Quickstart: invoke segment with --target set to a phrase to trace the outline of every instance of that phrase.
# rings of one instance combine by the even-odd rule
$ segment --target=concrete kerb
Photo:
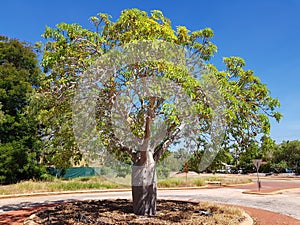
[[[250,183],[236,184],[222,184],[223,187],[232,187],[245,186],[255,183],[253,182],[248,182]]]
[[[44,196],[60,195],[71,194],[81,194],[96,193],[115,192],[126,192],[132,190],[130,189],[102,189],[100,190],[84,190],[70,191],[52,192],[44,192],[32,193],[20,194],[4,195],[0,195],[0,199],[17,198],[27,197]]]
[[[17,198],[27,197],[42,196],[60,195],[71,194],[81,194],[96,193],[117,192],[130,192],[132,188],[127,188],[125,189],[114,189],[82,190],[72,191],[52,192],[46,192],[32,193],[20,194],[4,195],[0,195],[0,199]],[[213,185],[208,185],[197,187],[184,187],[164,188],[158,188],[158,190],[190,190],[213,189],[225,187],[241,186],[245,185],[249,185],[249,183],[245,184],[231,185],[223,185],[219,186]],[[244,191],[241,193],[246,194],[267,195],[269,195],[282,194],[283,192],[294,191],[300,190],[300,188],[290,188],[288,189],[283,189],[271,192],[248,191]]]
[[[294,191],[298,191],[299,190],[300,192],[300,188],[290,188],[288,189],[283,189],[271,192],[267,192],[251,191],[245,191],[241,193],[246,194],[261,195],[271,195],[282,194],[284,192]]]
[[[289,180],[291,181],[296,180],[300,180],[300,177],[260,177],[260,179],[265,180]],[[252,178],[255,179],[255,177]]]
[[[283,192],[281,189],[280,191],[268,192],[251,191],[244,191],[241,193],[245,194],[260,195],[271,195],[282,194]]]
[[[243,215],[245,218],[245,220],[239,225],[253,225],[254,223],[254,222],[251,216],[243,210]]]
[[[62,195],[69,194],[80,194],[97,193],[116,192],[127,192],[131,191],[131,188],[127,188],[123,189],[108,189],[88,190],[83,190],[71,191],[51,192],[28,193],[24,194],[1,195],[0,194],[0,199],[15,198],[29,197],[40,196]],[[218,186],[214,186],[204,185],[206,186],[194,187],[184,187],[164,188],[158,188],[158,190],[185,190],[210,189],[221,188]]]

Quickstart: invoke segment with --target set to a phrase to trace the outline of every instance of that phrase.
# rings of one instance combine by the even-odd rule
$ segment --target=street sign
[[[259,168],[262,163],[262,159],[256,159],[252,160],[252,161],[256,168],[257,174],[257,179],[258,189],[260,192],[261,186],[261,182],[259,178],[259,173],[258,175]]]
[[[258,171],[259,169],[259,168],[262,163],[262,159],[256,159],[252,160],[252,161],[255,166]]]
[[[189,172],[188,167],[189,166],[188,163],[189,162],[185,162],[184,167],[184,172],[187,173]]]

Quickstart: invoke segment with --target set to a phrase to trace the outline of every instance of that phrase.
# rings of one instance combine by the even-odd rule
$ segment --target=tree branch
[[[184,128],[186,124],[184,123],[182,123],[179,127],[175,129],[173,133],[168,136],[165,141],[158,146],[156,148],[154,152],[154,157],[153,157],[156,163],[157,163],[160,158],[164,153],[167,148],[171,145],[178,134]]]

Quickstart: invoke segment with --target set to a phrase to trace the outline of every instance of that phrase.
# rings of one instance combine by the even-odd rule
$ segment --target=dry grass
[[[252,179],[244,177],[231,177],[223,179],[222,184],[225,185],[229,185],[244,184],[252,183]]]
[[[213,217],[207,217],[205,223],[211,225],[223,224],[230,225],[240,224],[243,220],[244,219],[243,212],[241,209],[235,207],[227,206],[222,205],[214,203],[199,203],[200,206],[206,211],[213,213]]]
[[[22,194],[46,192],[69,191],[79,190],[98,189],[103,189],[120,188],[129,187],[127,186],[121,185],[104,179],[100,177],[86,177],[82,178],[78,178],[70,180],[55,179],[51,182],[47,181],[24,181],[16,184],[10,185],[0,186],[0,195],[18,194]]]
[[[187,176],[189,177],[182,176],[174,177],[163,180],[158,181],[158,187],[164,188],[173,187],[196,187],[203,186],[210,182],[219,182],[223,185],[244,184],[253,182],[252,181],[252,180],[248,178],[238,177],[233,176],[231,177],[207,176],[201,176],[197,175],[199,176]]]
[[[124,188],[130,188],[130,182],[125,183],[125,179],[128,181],[130,178],[124,178],[106,179],[99,176],[93,177],[86,177],[69,180],[54,179],[53,181],[26,181],[11,185],[0,186],[0,195],[18,194],[48,192],[70,191],[81,190],[101,189]],[[241,184],[252,182],[247,178],[235,177],[201,176],[197,176],[189,176],[187,177],[183,176],[173,177],[166,179],[158,181],[158,187],[162,188],[175,187],[196,187],[203,186],[207,184],[207,182],[220,181],[222,185]],[[124,182],[119,180],[117,179],[124,179]]]
[[[203,186],[205,185],[205,181],[202,179],[188,178],[188,179],[181,177],[177,177],[179,178],[170,178],[163,180],[158,181],[158,187],[162,188],[175,187],[194,187]]]

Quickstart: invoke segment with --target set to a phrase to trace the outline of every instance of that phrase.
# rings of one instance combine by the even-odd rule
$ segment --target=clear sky
[[[165,16],[171,19],[173,26],[184,25],[191,31],[211,26],[215,33],[213,41],[218,47],[218,52],[212,61],[221,69],[222,56],[242,56],[246,61],[248,69],[253,69],[256,75],[260,76],[262,82],[266,83],[271,92],[272,97],[278,97],[281,103],[281,111],[284,117],[279,124],[272,120],[271,136],[279,143],[283,140],[291,140],[300,139],[300,57],[299,53],[300,47],[300,0],[177,0],[25,0],[7,0],[1,1],[0,16],[0,34],[32,43],[39,41],[43,41],[41,37],[46,25],[52,27],[61,22],[78,23],[88,28],[93,28],[87,18],[101,12],[111,14],[116,21],[122,10],[129,8],[137,8],[147,11],[154,9],[162,10]]]

